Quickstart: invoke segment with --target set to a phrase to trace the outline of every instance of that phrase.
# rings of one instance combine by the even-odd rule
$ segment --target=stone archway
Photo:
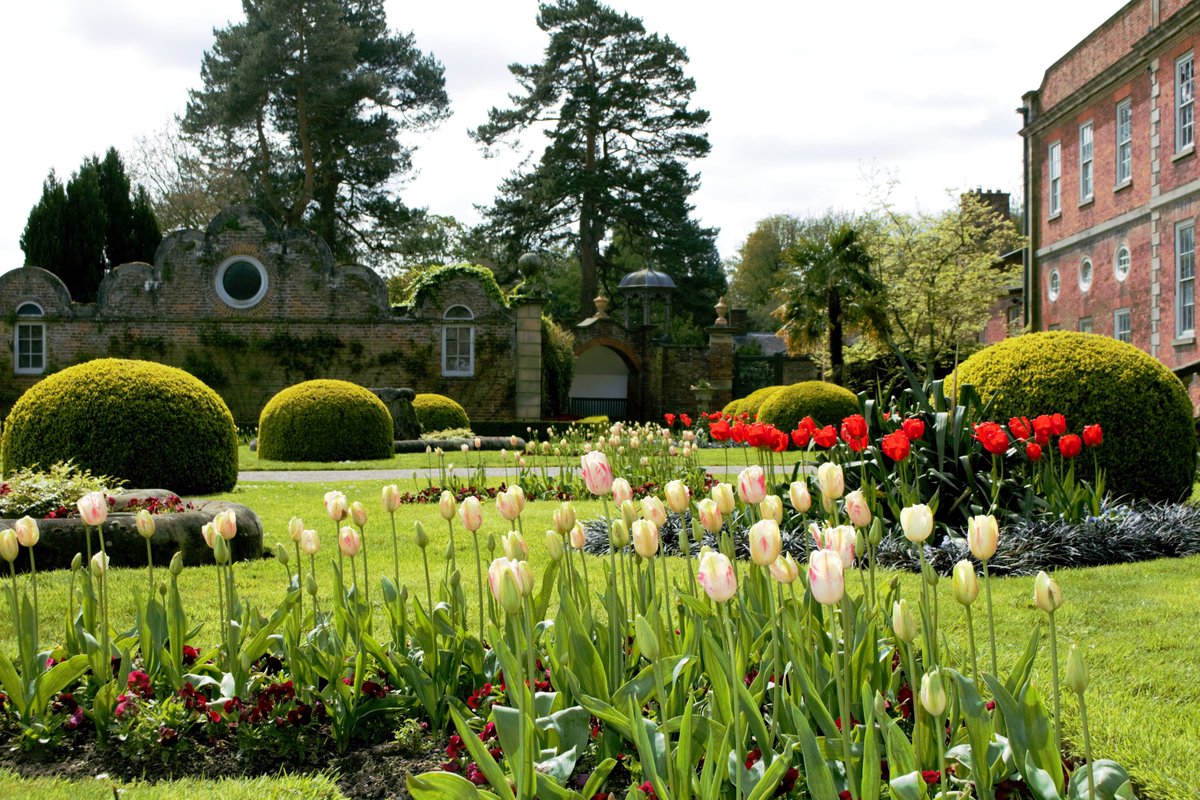
[[[638,365],[632,358],[632,354],[606,343],[593,341],[576,354],[574,377],[570,391],[571,414],[582,417],[600,415],[608,416],[610,420],[626,419],[629,411],[628,403],[630,395],[631,375],[636,375]]]

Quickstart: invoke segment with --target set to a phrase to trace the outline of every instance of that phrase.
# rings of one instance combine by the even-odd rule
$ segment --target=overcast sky
[[[948,192],[979,186],[1019,193],[1021,180],[1020,99],[1025,91],[1039,86],[1045,68],[1121,7],[1119,0],[1009,0],[1001,4],[942,0],[831,2],[814,0],[715,2],[704,0],[613,0],[612,6],[642,17],[648,30],[669,36],[686,49],[697,88],[692,102],[710,111],[711,155],[697,163],[703,186],[693,199],[703,224],[720,228],[721,257],[732,258],[757,220],[772,214],[864,209],[872,171],[899,179],[895,200],[908,209],[938,210],[949,206]],[[0,85],[6,113],[2,132],[3,188],[0,192],[0,272],[24,263],[18,239],[51,167],[65,180],[87,154],[130,150],[135,139],[161,128],[185,107],[188,89],[198,87],[201,55],[212,44],[212,29],[243,18],[240,0],[43,0],[10,6],[0,37]],[[389,26],[414,33],[418,44],[443,62],[454,116],[431,134],[415,138],[418,175],[401,193],[406,202],[471,223],[479,220],[473,206],[491,202],[498,182],[513,168],[515,157],[486,160],[465,134],[516,89],[506,65],[539,61],[547,39],[535,24],[537,3],[530,0],[440,0],[418,3],[387,0]]]

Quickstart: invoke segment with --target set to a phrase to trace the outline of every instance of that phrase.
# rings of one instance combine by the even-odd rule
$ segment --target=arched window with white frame
[[[42,374],[46,367],[45,324],[42,320],[44,314],[42,307],[32,302],[23,302],[16,310],[16,322],[14,326],[14,374]]]
[[[446,377],[471,377],[474,373],[473,355],[474,351],[474,316],[470,309],[460,304],[448,308],[444,314],[444,322],[442,332],[442,375]]]

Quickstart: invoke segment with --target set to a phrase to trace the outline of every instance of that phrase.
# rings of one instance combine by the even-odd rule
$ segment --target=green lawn
[[[1154,800],[1193,800],[1200,767],[1200,661],[1195,654],[1195,642],[1200,640],[1200,602],[1193,588],[1200,584],[1200,557],[1058,572],[1066,603],[1058,615],[1063,659],[1072,640],[1084,648],[1092,678],[1088,696],[1093,750],[1096,756],[1116,759],[1130,769],[1142,797]],[[286,539],[287,520],[298,514],[322,534],[321,592],[327,604],[333,582],[328,566],[333,554],[333,523],[325,517],[321,496],[333,487],[364,503],[371,514],[366,533],[372,576],[392,570],[392,541],[387,516],[378,510],[381,481],[349,481],[333,485],[248,482],[222,497],[249,505],[263,518],[267,544]],[[1013,662],[1042,616],[1032,605],[1032,578],[1011,578],[993,582],[1002,671]],[[413,521],[420,519],[433,539],[428,551],[432,570],[441,573],[447,528],[434,505],[403,506],[396,517],[401,540],[401,579],[418,592],[424,581],[418,549],[411,546]],[[273,560],[239,565],[236,574],[240,594],[266,610],[284,597],[285,570]],[[58,636],[66,610],[67,572],[45,573],[40,584],[42,621],[47,637]],[[68,784],[14,780],[0,780],[0,796],[90,797],[99,782]],[[210,606],[215,578],[210,568],[189,568],[179,579],[194,621],[202,621]],[[524,520],[534,571],[540,574],[547,562],[540,533],[549,527],[553,502],[530,502]],[[942,629],[960,659],[965,649],[965,620],[951,597],[949,581],[939,583]],[[145,585],[145,570],[113,570],[112,585],[115,620],[131,620],[132,587]],[[206,786],[222,796],[287,795],[279,778],[260,785],[250,782]],[[1066,745],[1078,754],[1082,749],[1076,705],[1064,699]],[[457,527],[467,598],[476,593],[469,538]],[[878,577],[881,585],[898,576],[906,597],[916,597],[920,591],[914,575],[885,573]],[[14,651],[13,630],[8,615],[0,615],[0,646]],[[485,531],[502,532],[504,525],[491,504],[485,504]],[[1044,689],[1049,693],[1048,647],[1042,647],[1038,670]],[[986,622],[981,603],[976,618],[981,656],[986,652]],[[201,784],[181,782],[163,790],[195,797]],[[576,503],[580,517],[599,514],[599,503]],[[160,796],[138,794],[145,786],[124,787],[123,797]],[[387,626],[375,592],[377,626]],[[332,796],[314,784],[304,796]],[[673,558],[672,569],[682,578],[686,565]],[[199,633],[202,639],[211,638],[211,621]]]

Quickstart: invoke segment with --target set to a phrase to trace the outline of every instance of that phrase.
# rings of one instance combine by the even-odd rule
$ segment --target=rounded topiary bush
[[[423,432],[470,428],[470,420],[463,406],[452,399],[442,395],[430,393],[418,393],[412,402]]]
[[[818,381],[806,381],[787,386],[770,396],[761,406],[758,413],[759,420],[773,425],[783,431],[792,431],[804,417],[810,416],[821,425],[838,425],[844,418],[860,411],[858,399],[851,391],[835,384]]]
[[[1042,332],[1013,337],[979,351],[960,365],[957,375],[959,385],[972,384],[985,402],[995,396],[990,417],[1005,423],[1010,417],[1062,412],[1072,432],[1079,433],[1085,424],[1101,423],[1105,442],[1095,451],[1110,493],[1138,498],[1177,501],[1191,494],[1195,471],[1196,443],[1190,398],[1182,382],[1160,362],[1133,346],[1099,335],[1065,332]],[[1077,468],[1090,473],[1092,458],[1079,458]]]
[[[5,471],[36,465],[46,469],[57,462],[73,461],[77,467],[124,480],[134,488],[166,488],[180,494],[203,494],[231,490],[237,483],[238,441],[232,413],[218,394],[184,370],[150,362],[119,359],[99,359],[62,370],[35,384],[19,398],[5,421],[2,444]]]
[[[385,459],[393,455],[393,421],[384,403],[371,391],[347,381],[322,379],[304,382],[284,389],[273,397],[262,410],[259,422],[258,455],[262,459],[289,461],[329,461]]]
[[[768,386],[755,390],[745,397],[733,401],[725,407],[724,412],[736,416],[747,413],[752,420],[759,412],[764,402],[785,387],[780,385],[778,386]]]

